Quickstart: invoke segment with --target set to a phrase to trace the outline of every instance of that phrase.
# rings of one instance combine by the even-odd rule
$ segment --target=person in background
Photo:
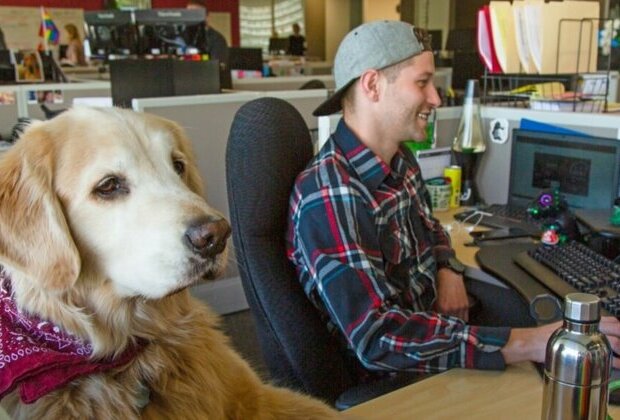
[[[0,50],[6,50],[7,48],[7,47],[5,39],[4,34],[1,28],[0,29]]]
[[[292,26],[293,33],[289,37],[289,47],[288,54],[295,56],[303,56],[305,52],[305,37],[300,34],[301,29],[299,23],[294,23]]]
[[[220,64],[228,65],[229,50],[226,40],[222,34],[209,25],[209,13],[204,0],[189,0],[186,7],[189,9],[196,9],[201,8],[205,10],[205,22],[191,37],[191,39],[187,43],[197,48],[202,52],[208,54],[211,59],[219,60]]]
[[[68,40],[65,57],[61,58],[61,64],[64,64],[76,66],[86,66],[87,64],[84,51],[83,43],[76,25],[69,23],[64,26],[64,27]]]
[[[402,144],[409,139],[424,141],[429,115],[441,103],[433,81],[435,70],[433,54],[427,33],[405,22],[393,21],[373,21],[355,28],[341,42],[334,60],[335,93],[313,112],[315,116],[332,114],[342,110],[343,116],[336,129],[319,152],[296,179],[290,198],[287,255],[294,265],[305,293],[324,319],[328,327],[346,348],[359,369],[360,381],[368,381],[397,372],[434,373],[452,368],[503,369],[507,364],[525,361],[544,362],[547,340],[560,322],[536,327],[526,304],[515,290],[464,277],[465,267],[457,259],[448,234],[433,216],[418,163]],[[603,317],[600,327],[608,336],[615,352],[620,351],[620,322],[612,317]],[[620,360],[614,357],[613,365],[620,368]]]

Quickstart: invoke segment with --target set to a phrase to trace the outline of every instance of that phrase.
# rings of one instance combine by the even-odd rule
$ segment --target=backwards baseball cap
[[[429,41],[422,32],[407,22],[382,20],[365,23],[354,29],[345,36],[338,49],[334,61],[333,70],[336,90],[333,95],[324,102],[314,111],[312,115],[319,116],[332,114],[341,110],[341,99],[348,88],[366,71],[370,69],[382,69],[419,54],[426,50],[431,50]]]

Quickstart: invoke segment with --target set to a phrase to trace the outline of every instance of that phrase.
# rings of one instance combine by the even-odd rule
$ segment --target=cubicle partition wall
[[[20,111],[19,107],[20,107],[19,97],[20,93],[20,86],[0,86],[0,95],[2,96],[2,100],[0,103],[0,135],[4,140],[9,138],[13,127],[19,118],[25,110]]]
[[[312,111],[327,98],[328,90],[297,90],[291,91],[249,92],[178,97],[138,99],[132,101],[133,110],[154,114],[174,120],[184,128],[191,139],[199,170],[205,186],[205,195],[210,205],[219,210],[228,218],[229,214],[225,174],[225,154],[229,132],[235,114],[242,105],[251,100],[266,96],[277,97],[288,101],[299,110],[311,130],[317,130],[317,119],[312,116]],[[204,284],[194,288],[192,293],[207,301],[218,313],[228,313],[247,308],[236,265],[232,262],[221,280]],[[234,261],[234,252],[231,252],[231,261]]]
[[[27,117],[35,119],[46,119],[40,105],[42,101],[50,110],[55,111],[71,107],[75,98],[92,97],[111,97],[110,83],[106,81],[80,83],[54,83],[10,85],[0,87],[0,93],[14,95],[14,103],[0,103],[0,134],[3,138],[9,136],[12,128],[16,124],[19,117]]]
[[[111,86],[109,82],[105,81],[91,81],[93,82],[75,83],[41,84],[26,86],[22,86],[21,91],[22,99],[26,104],[26,116],[36,119],[45,119],[45,114],[41,109],[39,100],[43,97],[45,92],[52,92],[56,99],[52,99],[52,103],[45,103],[50,110],[55,111],[66,109],[72,106],[75,98],[105,97],[108,98],[111,96]]]
[[[275,77],[255,78],[233,79],[233,89],[237,91],[274,91],[293,90],[300,89],[303,85],[311,80],[321,80],[325,85],[326,89],[334,89],[335,85],[333,75],[317,75],[313,76],[297,76]]]
[[[512,131],[520,126],[522,118],[578,131],[589,135],[620,139],[620,114],[583,113],[565,112],[538,111],[527,109],[523,109],[492,107],[482,107],[481,112],[487,144],[487,149],[482,159],[477,179],[481,195],[488,203],[506,203],[508,199],[509,180],[512,144]],[[492,138],[491,131],[498,120],[506,120],[508,128],[508,137],[506,143],[500,143]]]
[[[512,131],[520,126],[522,118],[542,123],[549,124],[581,132],[588,135],[620,139],[620,114],[581,113],[541,111],[519,108],[488,107],[482,106],[481,111],[483,123],[483,129],[487,146],[481,160],[477,175],[477,181],[481,197],[489,204],[497,203],[502,204],[507,203],[508,195],[512,142]],[[436,131],[437,147],[450,147],[455,135],[463,107],[446,107],[437,109]],[[322,145],[327,139],[330,133],[334,131],[341,116],[337,115],[318,118],[319,129],[318,144]],[[505,143],[493,138],[491,131],[499,121],[502,127],[507,127],[507,134]]]

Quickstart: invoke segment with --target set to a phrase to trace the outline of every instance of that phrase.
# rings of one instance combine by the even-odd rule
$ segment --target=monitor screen
[[[12,56],[11,51],[7,49],[0,49],[0,83],[15,83],[15,71],[14,64]]]
[[[91,56],[105,58],[110,54],[128,55],[136,53],[137,41],[137,35],[135,26],[133,22],[132,12],[119,10],[104,10],[102,11],[96,11],[84,12],[84,17],[86,25],[86,36],[88,40],[91,52]]]
[[[269,40],[268,51],[272,54],[286,54],[289,48],[289,39],[285,38],[271,37]]]
[[[527,206],[544,190],[558,184],[562,194],[572,208],[596,209],[611,208],[614,200],[618,195],[618,180],[620,169],[620,141],[615,139],[540,132],[514,129],[512,139],[511,171],[510,180],[510,200]]]
[[[433,51],[439,51],[443,50],[442,30],[428,30],[428,33],[431,37],[431,47]]]
[[[140,39],[139,44],[139,52],[145,54],[174,54],[180,49],[184,51],[189,47],[196,47],[196,42],[200,26],[205,22],[205,9],[145,9],[135,11],[135,19],[139,34]]]
[[[229,68],[232,70],[249,70],[262,71],[263,67],[262,53],[262,49],[258,48],[247,48],[231,47],[229,50]]]

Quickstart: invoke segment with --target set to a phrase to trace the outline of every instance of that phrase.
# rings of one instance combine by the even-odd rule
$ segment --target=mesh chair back
[[[256,323],[261,349],[272,378],[279,383],[305,392],[333,403],[342,392],[353,384],[353,380],[345,365],[345,357],[340,347],[328,333],[324,323],[305,295],[295,273],[295,269],[287,258],[285,242],[289,197],[295,179],[312,157],[312,145],[308,129],[300,113],[286,101],[275,98],[260,98],[242,106],[234,118],[227,145],[226,160],[226,173],[231,222],[237,262],[245,293]]]

